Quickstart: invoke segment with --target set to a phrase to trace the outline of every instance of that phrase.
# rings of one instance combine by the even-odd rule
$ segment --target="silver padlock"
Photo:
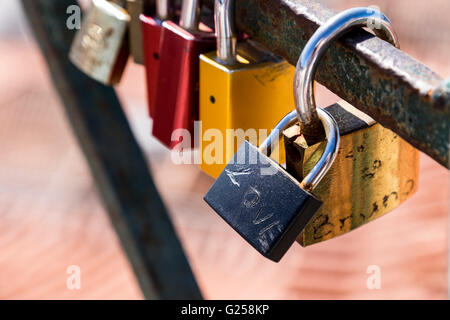
[[[278,262],[287,251],[315,213],[320,208],[322,201],[314,196],[312,192],[331,167],[336,157],[339,146],[339,129],[333,117],[326,111],[318,108],[317,113],[326,134],[326,146],[318,161],[307,176],[300,183],[291,176],[274,161],[269,158],[271,152],[279,142],[279,133],[291,125],[297,120],[297,112],[293,111],[282,119],[258,149],[246,140],[210,189],[204,199],[226,222],[260,253],[273,261]]]

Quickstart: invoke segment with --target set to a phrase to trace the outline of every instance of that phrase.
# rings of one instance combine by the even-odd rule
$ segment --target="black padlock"
[[[339,131],[336,123],[330,114],[323,110],[317,109],[319,116],[324,126],[327,138],[327,144],[323,154],[309,175],[300,183],[269,157],[274,143],[279,143],[279,134],[297,120],[297,111],[291,112],[279,123],[259,149],[245,141],[206,195],[204,199],[225,221],[259,252],[266,257],[276,262],[280,260],[294,242],[296,238],[319,208],[322,202],[316,198],[310,193],[330,168],[335,158],[339,143]]]

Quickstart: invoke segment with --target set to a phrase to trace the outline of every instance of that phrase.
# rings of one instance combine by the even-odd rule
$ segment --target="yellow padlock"
[[[274,55],[252,41],[247,41],[236,45],[236,40],[230,18],[230,8],[232,0],[223,0],[215,2],[215,21],[217,37],[217,52],[200,55],[200,108],[199,113],[203,134],[203,140],[200,146],[202,161],[200,166],[203,171],[215,178],[219,176],[229,161],[243,142],[244,138],[257,145],[265,139],[280,118],[289,112],[294,104],[294,100],[291,92],[295,68],[283,59]],[[273,157],[281,163],[285,162],[284,148],[282,145],[278,150],[274,150]]]

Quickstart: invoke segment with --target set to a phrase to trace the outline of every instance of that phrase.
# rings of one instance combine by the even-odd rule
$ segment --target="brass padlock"
[[[113,85],[119,82],[125,68],[129,54],[127,31],[131,18],[127,12],[120,5],[115,2],[103,0],[93,0],[90,8],[84,20],[81,28],[77,33],[73,41],[69,56],[72,63],[85,73],[94,79],[107,85]]]
[[[143,49],[142,29],[141,25],[140,16],[142,14],[149,14],[151,2],[150,0],[127,0],[127,4],[126,8],[131,18],[131,21],[129,27],[129,37],[130,51],[131,55],[136,63],[140,64],[144,64]]]
[[[252,143],[256,145],[263,141],[267,134],[276,124],[277,120],[290,111],[294,102],[292,95],[292,83],[295,69],[283,59],[274,55],[251,41],[242,42],[236,47],[236,40],[231,17],[231,10],[232,0],[215,0],[215,19],[217,42],[217,52],[200,55],[200,119],[204,136],[209,137],[208,131],[222,134],[210,143],[203,141],[199,147],[202,157],[201,169],[212,177],[217,178],[244,140],[245,132],[254,129],[252,136],[247,136]],[[284,163],[284,149],[280,147],[281,153],[273,152],[279,162]],[[236,137],[236,133],[244,133],[241,137]]]
[[[315,189],[315,195],[325,202],[297,239],[301,245],[306,246],[342,235],[391,211],[412,195],[417,190],[419,162],[419,152],[405,141],[388,129],[384,128],[369,117],[346,102],[342,101],[325,109],[337,120],[341,136],[341,143],[335,163],[327,175]],[[317,116],[315,112],[313,81],[317,64],[330,42],[353,26],[361,26],[374,18],[382,28],[374,32],[385,37],[392,43],[398,46],[398,41],[388,19],[381,13],[374,13],[366,8],[357,8],[342,12],[319,28],[305,47],[297,65],[296,81],[297,85],[296,97],[300,123],[284,131],[284,135],[287,158],[287,170],[298,179],[302,178],[313,166],[323,149],[320,132],[316,131]]]

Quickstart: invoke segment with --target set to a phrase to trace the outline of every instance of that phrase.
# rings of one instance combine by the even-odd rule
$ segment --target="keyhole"
[[[213,104],[215,104],[216,100],[214,96],[211,95],[210,98],[210,102]]]
[[[159,60],[159,54],[155,52],[153,55],[153,56],[155,60]]]

